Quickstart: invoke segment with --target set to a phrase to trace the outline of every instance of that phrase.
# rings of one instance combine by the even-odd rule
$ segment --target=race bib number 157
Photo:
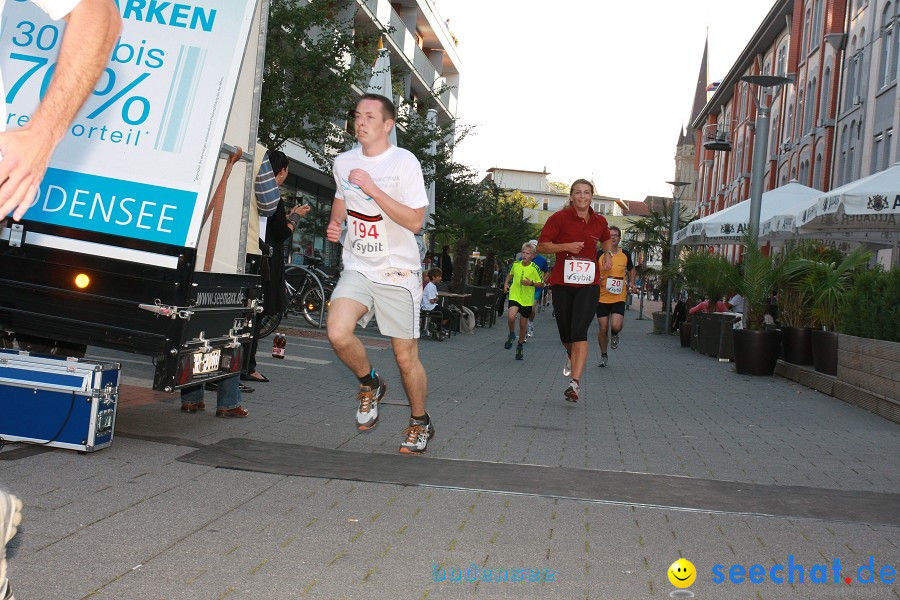
[[[564,262],[564,282],[569,284],[582,285],[588,285],[593,283],[595,278],[595,263],[589,260],[575,259],[566,259]]]

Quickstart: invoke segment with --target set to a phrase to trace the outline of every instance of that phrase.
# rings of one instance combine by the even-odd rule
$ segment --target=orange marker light
[[[87,274],[80,273],[75,278],[75,284],[78,288],[83,289],[87,287],[90,283],[90,279]]]

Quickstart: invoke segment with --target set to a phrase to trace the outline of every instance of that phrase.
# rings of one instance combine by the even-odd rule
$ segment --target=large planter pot
[[[734,343],[735,366],[737,373],[749,375],[773,375],[778,359],[780,339],[779,331],[772,330],[756,330],[738,329],[733,331]]]
[[[692,323],[686,321],[681,323],[679,332],[680,334],[680,343],[681,347],[690,347],[691,345]]]
[[[812,330],[812,355],[815,371],[833,376],[837,375],[838,339],[838,334],[835,332],[820,330]]]
[[[807,327],[800,327],[782,326],[782,337],[783,359],[787,362],[798,365],[813,365],[812,329]]]
[[[665,326],[666,314],[663,310],[658,312],[652,312],[653,324],[653,334],[663,334],[665,331]]]
[[[723,315],[716,313],[707,313],[704,318],[703,325],[700,335],[700,349],[702,353],[710,356],[717,357],[719,350],[724,319]]]

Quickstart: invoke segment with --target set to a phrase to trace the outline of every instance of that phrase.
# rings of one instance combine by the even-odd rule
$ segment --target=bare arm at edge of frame
[[[81,0],[65,18],[67,25],[62,41],[57,64],[47,93],[27,124],[22,128],[0,134],[0,152],[3,156],[0,167],[0,217],[6,217],[11,211],[15,220],[21,219],[30,205],[44,176],[52,154],[107,65],[112,49],[121,30],[121,19],[113,0]]]

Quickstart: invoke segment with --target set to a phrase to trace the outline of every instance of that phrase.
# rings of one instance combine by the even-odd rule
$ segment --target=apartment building
[[[897,130],[900,125],[900,99],[897,86],[900,46],[900,2],[887,0],[848,0],[847,5],[846,32],[841,35],[839,41],[846,50],[841,68],[842,86],[836,126],[835,167],[831,183],[833,188],[885,169],[899,161]]]
[[[696,157],[698,217],[712,214],[750,197],[750,173],[754,149],[757,88],[740,80],[744,75],[776,75],[790,78],[792,83],[775,89],[767,99],[771,107],[769,139],[765,163],[764,187],[766,191],[793,181],[825,191],[887,168],[898,160],[897,137],[894,133],[900,125],[897,84],[898,71],[900,2],[892,0],[777,0],[706,106],[691,124],[699,148]]]

